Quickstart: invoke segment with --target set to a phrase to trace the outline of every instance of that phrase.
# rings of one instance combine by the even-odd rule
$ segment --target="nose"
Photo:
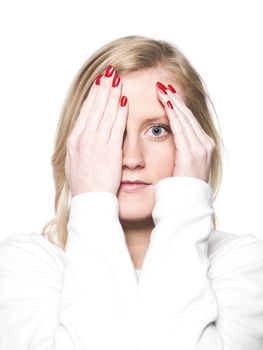
[[[143,146],[140,139],[139,138],[135,136],[131,137],[132,136],[128,137],[126,133],[126,137],[124,138],[122,150],[123,154],[122,164],[123,168],[127,168],[134,169],[138,167],[144,167],[145,165],[144,153]]]

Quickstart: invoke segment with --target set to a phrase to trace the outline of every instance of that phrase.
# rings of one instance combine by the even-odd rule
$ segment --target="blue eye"
[[[167,137],[170,132],[170,128],[166,125],[157,123],[155,124],[153,124],[150,129],[152,129],[152,132],[154,132],[158,134],[158,135],[152,137],[151,135],[150,138],[151,139],[155,141],[159,141]],[[166,132],[166,134],[159,136],[161,133],[160,129],[164,129]]]

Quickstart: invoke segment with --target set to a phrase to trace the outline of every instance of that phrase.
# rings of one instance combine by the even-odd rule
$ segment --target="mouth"
[[[150,186],[150,184],[142,183],[121,183],[120,190],[126,192],[133,192],[138,191],[144,189],[149,186]]]

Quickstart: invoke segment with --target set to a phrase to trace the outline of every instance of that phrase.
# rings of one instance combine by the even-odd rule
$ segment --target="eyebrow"
[[[167,121],[168,119],[166,115],[155,115],[157,116],[153,116],[152,118],[147,118],[143,119],[143,121],[141,122],[145,123],[147,122],[148,124],[148,122],[152,123],[150,122],[161,121]]]

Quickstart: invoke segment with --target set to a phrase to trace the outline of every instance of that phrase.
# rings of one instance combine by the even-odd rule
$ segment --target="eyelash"
[[[161,127],[167,131],[169,133],[170,133],[170,129],[167,125],[158,123],[153,123],[151,126],[151,128],[157,127]],[[150,137],[151,140],[156,141],[160,141],[166,138],[169,135],[163,135],[165,136]]]

